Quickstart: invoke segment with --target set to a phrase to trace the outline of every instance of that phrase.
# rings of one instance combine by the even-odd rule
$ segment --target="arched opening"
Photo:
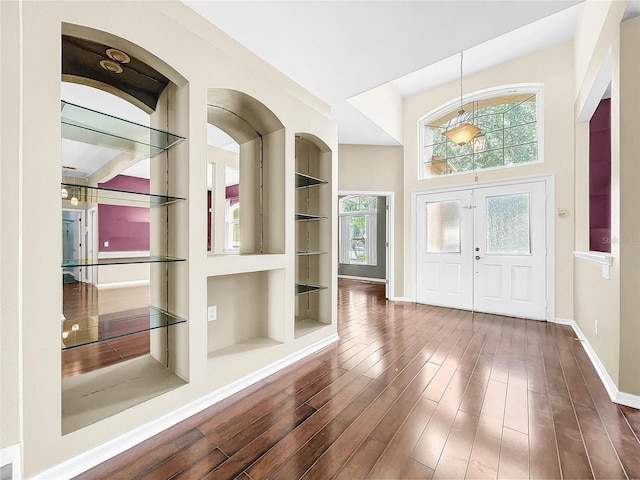
[[[295,145],[296,177],[296,284],[295,329],[296,337],[309,333],[331,322],[331,300],[332,264],[330,253],[333,249],[331,231],[333,212],[333,201],[330,187],[332,167],[332,152],[324,142],[315,136],[307,133],[297,133]]]
[[[77,235],[66,234],[74,246],[63,251],[63,276],[62,351],[62,432],[68,433],[106,418],[180,385],[188,378],[188,347],[184,314],[187,310],[187,301],[175,292],[188,284],[187,271],[176,266],[184,261],[187,253],[184,243],[177,240],[187,222],[188,212],[182,195],[188,191],[188,157],[186,144],[171,150],[185,138],[174,133],[187,124],[188,104],[184,101],[185,79],[162,61],[137,45],[108,33],[76,25],[62,24],[61,118],[62,149],[61,160],[63,225],[76,221]],[[105,383],[102,373],[119,376],[121,386],[159,370],[166,372],[158,383],[144,388],[118,391],[120,387]],[[88,397],[71,384],[99,393]],[[106,346],[115,355],[95,357]]]
[[[285,135],[284,126],[271,110],[253,97],[235,90],[213,88],[208,90],[207,109],[207,119],[210,131],[217,131],[218,145],[210,147],[208,151],[209,193],[208,236],[209,252],[217,254],[227,253],[256,254],[284,253],[285,238],[284,199],[284,165]]]

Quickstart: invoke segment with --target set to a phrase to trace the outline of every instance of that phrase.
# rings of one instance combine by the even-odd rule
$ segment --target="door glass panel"
[[[486,198],[486,254],[531,254],[530,239],[530,197],[529,193],[495,196]]]
[[[427,214],[426,231],[426,253],[460,253],[460,233],[459,210],[459,202],[457,201],[448,201],[427,203],[426,216]]]

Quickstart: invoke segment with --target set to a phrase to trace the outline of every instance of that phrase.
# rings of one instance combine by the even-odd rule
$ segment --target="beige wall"
[[[626,7],[627,1],[602,1],[588,0],[584,5],[578,25],[574,46],[576,62],[582,76],[577,79],[576,101],[574,109],[576,124],[575,150],[576,180],[576,215],[575,219],[576,251],[587,251],[589,247],[588,235],[589,221],[589,140],[588,121],[602,94],[603,84],[601,77],[611,81],[611,155],[612,167],[611,232],[613,240],[611,247],[613,262],[610,272],[610,279],[603,279],[601,265],[577,258],[574,267],[574,318],[618,389],[627,393],[640,394],[637,370],[637,353],[640,343],[636,324],[640,309],[637,294],[640,282],[637,276],[638,260],[638,244],[633,240],[640,238],[640,223],[637,218],[638,191],[637,179],[640,172],[635,161],[637,154],[638,109],[637,82],[638,58],[633,56],[639,42],[628,21],[627,37],[621,37],[620,20]],[[611,66],[607,65],[606,58],[611,55]],[[594,331],[598,320],[598,334]]]
[[[285,125],[285,250],[288,254],[239,259],[233,269],[277,271],[278,284],[294,286],[294,132],[307,132],[321,139],[331,148],[333,165],[337,165],[337,132],[326,105],[229,38],[179,2],[118,2],[119,15],[113,16],[113,2],[0,2],[2,46],[2,128],[1,227],[2,277],[1,298],[2,334],[0,347],[2,354],[2,446],[21,441],[24,455],[23,473],[28,477],[149,422],[222,386],[220,378],[207,374],[207,277],[220,274],[215,258],[208,258],[206,248],[206,142],[207,90],[215,87],[240,90],[264,103]],[[135,407],[68,434],[61,435],[60,314],[62,310],[60,272],[61,230],[60,219],[60,37],[63,25],[80,25],[108,32],[139,46],[148,62],[160,69],[158,58],[175,71],[164,71],[176,85],[169,94],[168,106],[173,131],[188,138],[170,152],[170,173],[178,194],[188,197],[188,201],[168,207],[172,220],[171,249],[187,256],[188,261],[172,267],[179,280],[174,297],[179,315],[188,317],[188,323],[174,331],[173,340],[179,350],[174,370],[190,383]],[[331,287],[333,324],[326,330],[296,339],[293,335],[294,297],[292,292],[280,295],[277,306],[287,342],[245,368],[259,368],[266,362],[274,362],[335,333],[336,291]],[[336,167],[332,172],[332,192],[336,192]],[[22,44],[18,43],[18,28],[23,29]],[[332,245],[337,245],[333,218]],[[235,372],[229,369],[227,379],[233,378]],[[18,4],[23,17],[17,18]]]
[[[619,389],[624,392],[640,395],[640,372],[638,356],[640,349],[640,247],[640,189],[638,183],[640,176],[640,103],[640,57],[637,50],[640,45],[640,16],[621,23],[620,30],[620,153],[620,260],[621,266],[620,291],[620,366]]]
[[[574,84],[572,43],[568,42],[464,78],[465,93],[469,93],[503,85],[526,83],[539,83],[544,85],[544,163],[473,173],[442,176],[418,181],[418,121],[429,112],[459,95],[459,83],[451,83],[405,99],[404,112],[405,178],[404,207],[404,252],[411,252],[411,193],[417,191],[463,185],[545,175],[554,175],[556,183],[556,206],[567,208],[567,217],[555,217],[555,317],[573,318],[573,281],[573,183],[574,179],[573,158],[574,153],[573,142],[574,128],[573,119],[573,100],[570,93]],[[412,272],[414,260],[410,255],[406,255],[404,263],[405,296],[414,296]]]
[[[18,2],[0,2],[0,19],[2,26],[0,30],[0,58],[3,66],[0,70],[0,97],[2,104],[0,111],[0,121],[2,125],[0,133],[0,306],[0,449],[20,441],[19,423],[20,403],[19,351],[16,347],[19,342],[19,278],[17,278],[19,254],[18,231],[20,222],[18,209],[4,207],[10,205],[15,206],[20,190],[19,148],[15,140],[18,136],[18,123],[19,108],[18,97],[15,93],[19,87],[19,70],[15,68],[4,68],[5,63],[16,66],[19,62],[18,36]]]
[[[395,270],[395,291],[391,295],[398,297],[404,297],[403,271],[404,255],[403,224],[404,220],[403,205],[404,188],[403,183],[403,147],[386,146],[346,145],[342,144],[339,147],[339,183],[338,187],[340,191],[380,191],[393,192],[395,197],[394,220],[395,250],[394,254]]]

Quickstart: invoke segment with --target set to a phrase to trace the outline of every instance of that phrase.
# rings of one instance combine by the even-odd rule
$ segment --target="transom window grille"
[[[508,91],[493,92],[491,97],[474,99],[462,107],[470,116],[470,121],[481,129],[481,133],[465,145],[456,145],[443,135],[456,119],[459,107],[454,105],[446,113],[438,112],[420,123],[421,179],[433,176],[466,172],[538,162],[541,136],[541,89],[515,92],[513,88]]]
[[[368,196],[352,195],[341,198],[339,202],[339,251],[340,263],[345,264],[368,265],[377,265],[377,196]]]

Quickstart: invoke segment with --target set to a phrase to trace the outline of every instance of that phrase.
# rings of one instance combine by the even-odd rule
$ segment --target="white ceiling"
[[[580,0],[524,0],[332,1],[183,1],[191,8],[279,70],[329,104],[339,128],[339,143],[398,145],[396,140],[347,102],[348,98],[389,82],[405,97],[459,78],[459,52],[465,50],[465,75],[573,38],[577,16]]]

